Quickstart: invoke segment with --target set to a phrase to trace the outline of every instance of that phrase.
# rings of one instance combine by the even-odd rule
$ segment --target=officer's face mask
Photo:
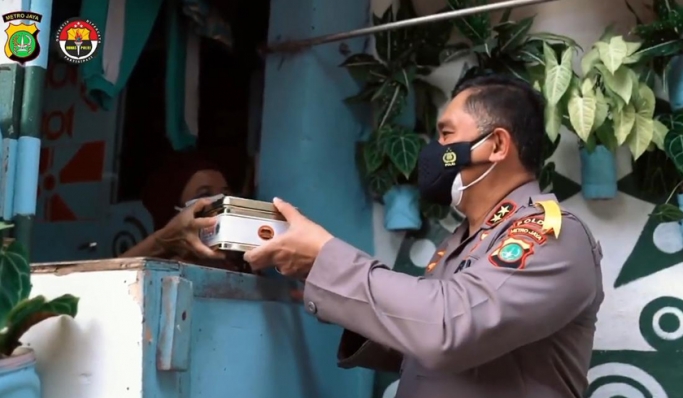
[[[470,142],[459,142],[445,145],[441,145],[436,139],[423,148],[419,156],[418,165],[418,187],[422,198],[430,202],[443,205],[459,206],[463,195],[463,191],[481,181],[492,171],[496,164],[492,164],[483,174],[467,185],[463,184],[461,171],[472,164],[471,152],[492,136],[492,132],[483,135]]]

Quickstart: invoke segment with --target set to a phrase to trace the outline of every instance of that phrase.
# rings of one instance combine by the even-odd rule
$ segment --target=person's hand
[[[303,277],[307,275],[324,244],[334,238],[331,234],[319,225],[309,220],[290,204],[277,198],[272,201],[275,206],[290,224],[287,231],[261,246],[246,252],[244,257],[245,261],[249,262],[253,270],[257,270],[273,266],[284,276]]]
[[[196,218],[195,214],[212,203],[212,199],[208,198],[198,199],[194,204],[184,209],[177,215],[163,228],[155,233],[158,243],[163,246],[170,252],[176,254],[181,257],[188,258],[196,257],[210,259],[222,259],[225,254],[213,250],[204,244],[199,237],[199,231],[204,228],[210,228],[215,226],[216,220],[210,217]]]

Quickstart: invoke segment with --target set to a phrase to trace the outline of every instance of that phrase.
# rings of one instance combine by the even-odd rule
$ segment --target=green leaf
[[[657,206],[654,211],[651,215],[656,218],[663,222],[678,222],[683,220],[683,211],[679,207],[669,203],[665,203]]]
[[[513,23],[511,27],[500,32],[498,36],[499,46],[499,51],[503,53],[508,53],[513,51],[519,47],[524,41],[534,21],[534,16],[523,19],[517,23]]]
[[[378,197],[383,196],[395,183],[396,179],[392,172],[393,169],[387,168],[382,168],[376,172],[369,175],[367,181],[369,191]]]
[[[597,42],[595,45],[598,50],[601,61],[613,75],[622,64],[624,59],[628,56],[628,48],[626,43],[621,36],[615,36],[610,39],[609,43]]]
[[[339,66],[346,68],[354,79],[362,83],[375,82],[388,78],[388,71],[384,65],[372,55],[363,53],[351,55]]]
[[[8,316],[6,331],[0,335],[0,353],[6,355],[11,355],[15,348],[20,345],[19,340],[23,334],[33,326],[48,318],[64,315],[75,317],[77,313],[79,299],[71,295],[64,295],[46,303],[44,296],[38,296],[30,299],[24,300],[17,305]]]
[[[546,132],[551,141],[555,142],[559,136],[562,123],[562,113],[561,108],[557,105],[551,105],[550,103],[546,103],[545,110],[545,124]]]
[[[468,44],[464,43],[458,43],[456,44],[448,45],[440,52],[439,57],[440,64],[444,64],[458,60],[459,58],[468,54],[471,52],[471,48]]]
[[[412,65],[407,67],[402,68],[393,74],[392,78],[397,82],[401,84],[405,89],[409,91],[412,87],[412,82],[414,81],[416,74],[416,65]]]
[[[344,101],[347,104],[356,104],[370,102],[376,93],[381,87],[377,85],[366,85],[362,91],[355,95],[350,97],[345,98]]]
[[[595,136],[598,142],[603,145],[609,150],[613,152],[617,150],[618,146],[616,138],[614,132],[613,128],[612,123],[609,122],[604,124],[599,128],[595,130]]]
[[[396,134],[388,145],[386,154],[402,175],[407,179],[409,179],[417,164],[419,153],[424,144],[424,140],[419,136],[413,132],[405,130],[400,134]]]
[[[490,17],[489,13],[480,13],[453,20],[454,24],[460,33],[476,45],[484,43],[491,36]],[[454,10],[459,10],[487,4],[488,0],[448,0],[449,6]]]
[[[615,93],[622,99],[624,103],[629,103],[633,92],[633,84],[627,67],[619,68],[613,75],[602,63],[595,66],[599,70],[607,89]]]
[[[581,70],[583,75],[586,76],[593,67],[600,61],[600,57],[598,49],[594,47],[583,55],[581,62]]]
[[[659,57],[665,57],[680,54],[683,50],[683,40],[679,39],[672,40],[669,40],[665,42],[654,44],[654,45],[642,48],[628,57],[624,62],[632,63],[650,60]]]
[[[574,130],[581,139],[586,142],[592,130],[595,119],[595,114],[597,105],[595,97],[590,95],[582,97],[580,92],[574,91],[569,98],[568,111],[571,124]]]
[[[658,120],[654,120],[653,131],[653,136],[652,141],[656,146],[659,150],[664,150],[664,141],[666,136],[669,131],[668,127]]]
[[[14,224],[3,222],[5,221],[0,221],[0,230],[9,229],[9,228],[13,228]]]
[[[667,155],[673,162],[679,172],[683,174],[683,132],[675,130],[670,130],[665,137],[664,148]]]
[[[544,43],[544,54],[546,69],[545,67],[546,75],[543,87],[543,91],[547,100],[550,105],[557,105],[569,87],[572,75],[572,67],[573,49],[569,48],[564,51],[558,64],[554,51],[551,47]]]
[[[653,119],[644,118],[638,113],[636,117],[632,132],[628,137],[626,142],[635,160],[636,160],[645,152],[652,141],[654,133],[654,126]]]
[[[8,315],[14,306],[29,295],[31,290],[30,273],[30,267],[27,254],[18,242],[13,242],[7,247],[0,248],[0,331],[5,326]]]
[[[382,31],[375,34],[375,40],[376,50],[379,57],[386,62],[390,62],[392,59],[392,41],[395,31],[389,30]],[[394,22],[393,8],[391,3],[380,19],[373,15],[373,25],[375,26],[382,25]]]
[[[421,211],[424,217],[430,219],[437,221],[443,220],[445,218],[450,214],[450,206],[444,206],[425,202],[421,202]]]
[[[384,158],[384,150],[380,147],[378,139],[373,139],[363,144],[363,158],[365,163],[364,167],[367,173],[371,173],[376,171],[382,165]]]
[[[527,36],[529,41],[557,42],[559,42],[579,50],[582,50],[581,46],[574,40],[566,36],[556,34],[547,32],[539,32],[537,33],[532,33]]]
[[[624,144],[631,133],[636,119],[636,111],[633,105],[629,104],[620,112],[618,112],[613,115],[614,125],[614,132],[618,145]]]
[[[406,102],[408,91],[403,85],[395,81],[387,83],[383,88],[376,93],[372,100],[373,102],[377,104],[377,112],[378,128],[383,127],[386,123],[390,122],[402,112]]]
[[[595,119],[593,127],[594,130],[602,126],[607,118],[609,111],[609,106],[605,97],[600,89],[595,91],[596,106]]]

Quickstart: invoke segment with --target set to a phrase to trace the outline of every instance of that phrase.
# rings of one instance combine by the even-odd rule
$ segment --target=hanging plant
[[[683,186],[683,112],[677,112],[662,117],[661,121],[666,125],[669,130],[664,141],[664,151],[669,159],[673,162],[679,174],[678,179],[678,183],[673,189],[667,199],[663,204],[657,206],[651,215],[663,222],[679,222],[683,220],[683,203],[680,203],[680,195],[678,205],[670,203],[675,194],[681,194],[681,186]]]
[[[644,80],[654,90],[656,77],[660,79],[664,92],[671,92],[667,71],[670,67],[672,60],[683,52],[683,40],[680,35],[683,31],[683,7],[677,4],[675,0],[655,0],[650,8],[653,12],[654,16],[652,23],[645,23],[643,19],[639,17],[627,0],[626,3],[627,7],[635,17],[637,24],[630,32],[642,41],[642,45],[638,53],[643,70]]]
[[[450,36],[452,28],[451,22],[438,22],[433,24],[392,31],[386,31],[375,34],[375,45],[376,55],[363,53],[351,55],[342,65],[363,88],[358,94],[346,99],[347,104],[370,103],[373,109],[373,131],[368,140],[359,144],[358,156],[361,175],[373,198],[385,205],[385,228],[389,230],[420,230],[423,217],[441,219],[448,214],[448,207],[430,205],[420,202],[416,186],[415,170],[419,152],[425,144],[425,138],[431,138],[436,131],[437,110],[432,100],[433,93],[441,91],[420,79],[431,73],[433,68],[440,65],[440,55]],[[390,6],[381,18],[374,18],[374,24],[379,25],[416,17],[411,0],[401,0],[397,13]]]

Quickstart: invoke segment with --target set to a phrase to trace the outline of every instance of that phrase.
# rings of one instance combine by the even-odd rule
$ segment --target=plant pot
[[[395,124],[414,130],[417,118],[416,109],[416,93],[414,87],[410,87],[406,98],[406,102],[403,108],[400,113],[395,119]]]
[[[593,152],[588,152],[585,147],[580,149],[582,186],[582,193],[585,199],[592,200],[607,199],[611,199],[615,197],[617,192],[617,178],[615,158],[614,154],[604,146],[598,145]]]
[[[16,350],[14,355],[8,358],[0,359],[0,397],[5,398],[41,398],[41,384],[35,368],[36,361],[35,356],[33,351],[24,347],[21,347]]]
[[[417,188],[411,185],[401,185],[392,187],[383,197],[384,203],[384,228],[391,231],[419,230],[422,225],[422,221],[419,204],[419,192]]]
[[[672,110],[677,111],[683,108],[683,56],[674,56],[671,60],[667,68],[668,92],[669,99]]]

